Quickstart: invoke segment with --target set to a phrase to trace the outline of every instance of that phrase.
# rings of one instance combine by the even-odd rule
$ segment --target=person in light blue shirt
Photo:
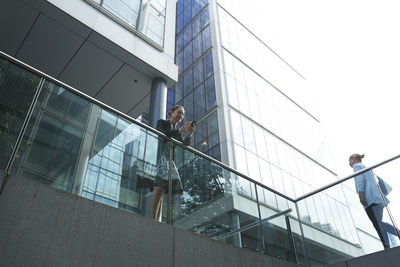
[[[383,209],[390,201],[382,194],[380,192],[374,178],[372,171],[367,171],[355,177],[355,182],[356,192],[358,193],[360,201],[366,211],[367,214],[377,232],[382,243],[385,249],[390,248],[389,238],[392,246],[397,246],[397,242],[395,236],[399,235],[396,230],[392,225],[382,221],[383,213]],[[349,159],[349,165],[353,168],[354,172],[360,171],[365,168],[365,165],[361,162],[364,157],[364,154],[352,154]]]

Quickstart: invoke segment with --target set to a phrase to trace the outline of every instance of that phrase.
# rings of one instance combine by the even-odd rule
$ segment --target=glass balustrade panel
[[[249,198],[244,195],[240,195],[238,188],[241,183],[248,182],[243,178],[239,177],[218,165],[180,146],[176,146],[174,150],[174,170],[182,183],[174,183],[174,190],[178,193],[173,195],[172,214],[172,220],[174,226],[229,243],[236,246],[256,250],[260,247],[260,242],[261,234],[254,228],[245,232],[235,232],[242,228],[259,221],[259,217],[256,200]],[[248,185],[254,188],[254,183]]]
[[[40,77],[4,59],[0,58],[0,146],[3,150],[0,154],[0,170],[5,170],[6,167],[16,143],[18,135],[21,130],[24,121],[27,115],[28,110],[32,102],[40,81]],[[27,146],[26,142],[21,142],[22,147]]]
[[[264,243],[262,249],[265,254],[279,258],[288,261],[296,263],[298,261],[296,252],[299,248],[296,247],[293,239],[295,234],[297,242],[301,241],[301,233],[296,232],[291,234],[291,228],[299,229],[299,223],[297,219],[296,211],[294,202],[292,202],[264,188],[257,186],[257,193],[260,205],[259,205],[261,216],[261,220],[267,220],[262,223],[262,231]],[[288,221],[289,217],[292,217],[296,220]]]
[[[56,84],[46,80],[23,137],[23,142],[18,151],[12,169],[12,173],[39,181],[61,190],[74,193],[95,201],[145,216],[149,216],[151,196],[158,169],[160,143],[167,143],[166,139],[160,142],[158,135],[92,103]]]

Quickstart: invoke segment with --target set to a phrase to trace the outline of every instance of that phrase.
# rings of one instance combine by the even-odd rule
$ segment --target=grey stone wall
[[[392,248],[391,249],[378,252],[370,254],[360,257],[349,260],[344,262],[328,265],[328,267],[385,267],[396,267],[400,266],[400,247]]]
[[[0,198],[0,266],[144,266],[148,267],[181,266],[201,267],[208,266],[255,266],[296,266],[296,265],[270,257],[249,250],[237,248],[227,244],[207,238],[163,224],[71,194],[54,189],[46,185],[25,178],[10,176]]]

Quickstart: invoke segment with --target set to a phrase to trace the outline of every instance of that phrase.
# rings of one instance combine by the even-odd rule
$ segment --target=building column
[[[150,101],[149,114],[149,126],[155,128],[158,120],[161,119],[165,119],[166,117],[166,113],[167,91],[167,83],[165,79],[161,78],[157,77],[159,78],[155,78],[152,80],[151,91]]]
[[[160,119],[165,119],[166,117],[167,88],[167,81],[163,78],[157,77],[152,80],[151,89],[150,101],[149,114],[149,120],[148,125],[154,128],[156,128],[157,121]],[[149,213],[149,207],[151,192],[149,195],[149,189],[142,189],[142,194],[140,214],[144,216],[148,217]]]
[[[240,229],[240,220],[238,212],[234,210],[233,210],[229,212],[231,224],[232,226],[232,231]],[[238,233],[232,236],[232,243],[234,246],[242,248],[242,246],[241,233]]]

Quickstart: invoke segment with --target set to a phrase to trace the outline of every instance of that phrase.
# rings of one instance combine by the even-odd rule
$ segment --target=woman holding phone
[[[169,152],[168,146],[163,143],[161,143],[159,151],[159,160],[158,164],[159,168],[153,187],[151,188],[152,194],[150,200],[150,204],[149,217],[157,221],[161,220],[163,198],[165,193],[168,193],[168,186]],[[195,130],[196,121],[190,122],[186,122],[178,129],[176,124],[183,120],[185,112],[184,107],[179,105],[175,105],[168,111],[169,120],[165,120],[161,119],[157,121],[156,129],[168,136],[168,137],[173,138],[181,142],[185,145],[189,145],[193,134]],[[172,171],[173,189],[171,194],[176,194],[182,192],[182,186],[179,175],[173,162]],[[185,138],[182,137],[186,134]]]

